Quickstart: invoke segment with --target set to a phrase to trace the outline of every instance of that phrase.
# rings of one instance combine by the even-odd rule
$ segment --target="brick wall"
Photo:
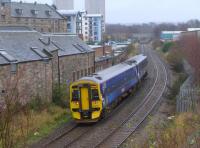
[[[97,47],[92,49],[95,51],[95,58],[102,57],[104,55],[104,51],[102,50],[104,50],[102,46]]]
[[[112,46],[105,46],[105,54],[111,54],[112,52]]]
[[[112,46],[106,46],[102,47],[104,46],[100,46],[92,49],[95,51],[95,57],[98,58],[112,53]]]

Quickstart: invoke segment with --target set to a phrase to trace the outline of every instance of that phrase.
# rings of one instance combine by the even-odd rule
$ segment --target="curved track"
[[[128,120],[124,121],[122,125],[114,131],[107,137],[98,143],[95,147],[100,147],[104,148],[111,147],[118,147],[136,130],[151,112],[160,100],[161,99],[164,92],[165,92],[168,78],[167,77],[167,72],[165,67],[161,61],[155,56],[150,55],[152,56],[152,58],[156,61],[154,61],[157,68],[157,78],[155,82],[153,87],[146,97],[145,100],[140,106],[136,113],[132,113],[127,119]]]
[[[155,106],[160,100],[166,88],[167,80],[167,75],[165,67],[155,54],[152,54],[152,51],[148,51],[147,53],[151,60],[151,64],[152,64],[149,68],[151,72],[152,78],[146,85],[142,85],[143,89],[144,90],[140,90],[138,94],[134,95],[134,98],[140,98],[139,101],[134,101],[138,99],[130,100],[133,96],[129,97],[121,104],[105,119],[97,124],[83,125],[78,125],[76,124],[68,129],[63,131],[54,138],[48,142],[39,146],[40,147],[49,147],[47,148],[54,147],[117,147],[123,143],[139,126],[151,112]],[[110,118],[109,120],[106,119]]]

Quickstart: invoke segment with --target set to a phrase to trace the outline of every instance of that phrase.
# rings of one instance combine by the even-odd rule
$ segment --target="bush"
[[[48,107],[48,104],[50,103],[44,102],[38,95],[37,97],[33,99],[28,103],[28,107],[32,110],[37,111],[41,111]]]
[[[172,42],[167,42],[165,43],[164,43],[162,48],[161,49],[162,52],[165,53],[169,52],[169,51],[174,45],[174,43]]]
[[[167,57],[166,57],[168,62],[170,65],[172,69],[173,70],[178,73],[180,73],[184,71],[183,61],[183,57],[181,53],[176,49],[170,49],[170,50],[167,55]]]
[[[66,107],[67,105],[66,101],[64,101],[64,98],[66,98],[66,86],[64,85],[59,86],[58,84],[54,86],[53,93],[53,103],[57,105],[62,107]]]
[[[178,94],[180,90],[181,85],[182,85],[187,78],[187,75],[184,73],[180,74],[179,73],[179,78],[174,82],[172,87],[170,88],[170,92],[167,98],[170,100],[172,100],[176,101],[176,97]]]

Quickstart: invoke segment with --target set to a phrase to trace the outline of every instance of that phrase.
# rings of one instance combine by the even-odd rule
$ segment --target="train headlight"
[[[71,103],[78,105],[79,105],[79,101],[74,101]]]

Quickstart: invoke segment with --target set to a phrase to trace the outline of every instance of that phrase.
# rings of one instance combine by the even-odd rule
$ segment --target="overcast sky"
[[[107,23],[120,23],[125,24],[138,23],[159,22],[181,22],[186,21],[190,19],[200,19],[200,0],[106,0],[106,19]],[[75,7],[78,8],[83,8],[83,4],[82,0],[75,0]],[[52,0],[36,0],[39,3],[45,3],[52,4]],[[24,0],[27,2],[34,2],[35,0]],[[19,1],[21,0],[17,0],[15,1]]]

